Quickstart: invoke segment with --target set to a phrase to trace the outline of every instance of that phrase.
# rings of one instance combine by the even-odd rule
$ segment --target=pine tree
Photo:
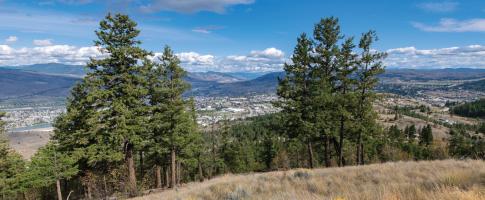
[[[290,138],[299,138],[302,142],[307,143],[309,167],[313,169],[314,161],[312,146],[312,141],[315,136],[314,113],[312,110],[312,103],[313,99],[311,95],[310,81],[311,61],[312,42],[307,38],[306,34],[301,34],[297,42],[292,58],[292,64],[285,64],[284,68],[285,72],[285,76],[279,80],[279,84],[277,92],[278,96],[283,100],[275,103],[275,105],[283,109],[282,113],[285,117],[287,126],[287,131]]]
[[[5,122],[1,119],[5,116],[5,112],[0,112],[0,195],[1,199],[16,199],[16,195],[24,189],[21,184],[20,177],[25,169],[25,163],[21,156],[12,149],[10,147],[6,138],[5,133]]]
[[[422,128],[419,137],[419,143],[422,145],[429,146],[433,141],[433,139],[432,128],[430,124],[427,124],[426,126]]]
[[[347,38],[344,42],[341,47],[338,56],[338,64],[336,70],[336,80],[335,84],[336,96],[337,112],[339,116],[339,152],[339,163],[338,161],[339,166],[344,166],[344,161],[343,154],[344,138],[346,135],[347,128],[350,129],[350,125],[346,124],[353,119],[353,113],[355,105],[355,94],[352,90],[355,84],[355,80],[351,76],[356,71],[357,56],[352,52],[355,46],[352,42],[353,38]]]
[[[50,142],[45,146],[38,150],[38,152],[31,158],[31,162],[29,163],[27,172],[26,173],[26,184],[31,188],[38,188],[47,187],[55,184],[57,193],[58,200],[63,200],[61,189],[61,180],[67,180],[69,179],[78,173],[78,169],[76,165],[75,166],[77,160],[70,155],[65,154],[60,152],[56,144]]]
[[[375,31],[368,31],[362,35],[359,43],[359,47],[362,51],[360,57],[357,73],[357,89],[358,97],[356,122],[358,120],[357,147],[357,164],[364,164],[364,145],[363,141],[364,137],[370,137],[370,133],[372,132],[372,128],[377,126],[376,121],[377,115],[372,106],[377,97],[374,89],[378,82],[378,75],[384,72],[383,60],[388,54],[372,50],[372,46],[378,39]]]
[[[68,102],[67,113],[59,118],[56,128],[56,134],[53,138],[58,141],[60,146],[69,150],[74,150],[81,153],[80,168],[86,167],[95,170],[100,168],[104,173],[114,164],[124,159],[128,171],[127,188],[130,196],[136,195],[137,191],[133,151],[142,144],[142,137],[147,131],[145,114],[147,109],[145,98],[147,92],[146,87],[146,70],[144,65],[139,63],[145,63],[151,53],[140,48],[140,41],[136,39],[140,32],[136,28],[136,24],[126,15],[118,14],[114,15],[108,14],[105,19],[100,22],[100,27],[96,32],[98,39],[94,44],[107,56],[101,60],[92,59],[87,65],[91,70],[81,83],[73,89],[72,95]]]
[[[337,129],[337,124],[342,121],[342,117],[344,113],[338,113],[343,109],[335,109],[337,106],[336,98],[337,85],[339,81],[336,75],[336,71],[340,64],[345,62],[339,55],[341,50],[338,45],[339,40],[343,38],[340,31],[340,26],[337,18],[329,17],[320,20],[314,27],[313,36],[315,40],[315,45],[314,52],[312,56],[312,68],[310,76],[312,81],[311,88],[312,94],[316,97],[312,99],[312,111],[316,113],[317,125],[317,129],[324,140],[324,154],[325,166],[330,167],[330,142],[334,143],[335,150],[337,153],[337,164],[343,165],[344,161],[343,152],[343,145],[339,144],[333,131]],[[343,144],[343,137],[340,137],[344,133],[344,129],[340,129],[339,139]]]
[[[413,123],[412,125],[406,127],[406,129],[405,133],[407,138],[410,143],[414,142],[414,141],[416,138],[416,127]]]
[[[159,59],[159,64],[156,65],[156,73],[154,73],[156,77],[151,79],[157,81],[150,83],[152,92],[150,102],[152,108],[154,108],[153,113],[153,120],[152,124],[159,124],[155,127],[153,137],[156,143],[159,143],[170,152],[171,174],[171,187],[175,187],[177,182],[177,170],[181,170],[176,167],[177,158],[175,157],[180,153],[186,153],[187,147],[195,138],[199,136],[196,130],[196,125],[194,117],[191,111],[191,101],[187,101],[182,98],[183,93],[188,90],[191,86],[183,80],[187,73],[180,66],[180,60],[174,54],[170,48],[166,46],[163,53]],[[165,149],[160,149],[160,151],[165,151]]]

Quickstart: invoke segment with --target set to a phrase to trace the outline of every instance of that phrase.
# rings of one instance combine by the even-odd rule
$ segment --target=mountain
[[[273,93],[276,91],[277,83],[277,78],[282,76],[285,73],[281,72],[272,72],[274,73],[269,73],[255,79],[246,81],[236,82],[231,83],[211,84],[209,83],[201,87],[202,84],[198,81],[197,84],[193,84],[191,95],[200,96],[241,96],[253,94],[262,94]]]
[[[468,90],[473,90],[478,91],[485,92],[485,79],[483,79],[481,80],[468,82],[455,86],[455,88],[463,89]]]
[[[16,69],[8,69],[5,67],[0,67],[0,102],[4,102],[8,100],[10,102],[36,102],[42,100],[48,102],[54,99],[57,101],[64,100],[69,93],[70,89],[77,80],[85,74],[85,69],[81,66],[76,66],[57,64],[43,64],[39,65],[12,67]],[[189,73],[185,80],[192,84],[192,90],[186,93],[187,96],[239,96],[259,94],[275,93],[278,82],[276,78],[284,76],[284,72],[276,72],[268,73],[256,78],[248,80],[229,73],[214,72],[210,71],[208,72],[193,72]],[[381,79],[397,79],[402,81],[423,80],[472,80],[485,77],[485,69],[428,69],[424,70],[406,69],[390,69],[380,76]],[[485,80],[471,81],[457,86],[465,89],[484,90]]]
[[[59,65],[44,64],[39,65],[12,67],[0,67],[0,103],[20,103],[24,104],[41,103],[63,102],[70,91],[70,89],[84,74],[81,66]],[[198,72],[196,73],[189,73],[186,79],[192,86],[192,90],[185,95],[190,96],[240,96],[250,94],[258,94],[271,93],[276,90],[277,78],[282,72],[270,73],[252,80],[245,80],[224,73],[216,72]]]
[[[56,63],[50,63],[46,64],[36,64],[32,65],[16,66],[7,66],[3,68],[16,69],[31,72],[40,73],[50,75],[68,76],[75,77],[81,77],[85,75],[88,71],[89,69],[81,65],[68,65]]]
[[[485,69],[458,68],[446,68],[444,69],[386,69],[386,72],[379,77],[381,78],[398,79],[402,81],[417,80],[461,80],[482,78],[485,77]]]
[[[262,76],[268,73],[266,72],[225,72],[223,73],[228,74],[232,76],[246,80],[249,80],[257,78]]]
[[[34,102],[46,100],[57,100],[64,99],[69,93],[70,89],[76,82],[80,80],[79,78],[70,77],[54,75],[42,74],[13,69],[0,68],[0,102],[10,101],[19,102]]]
[[[220,72],[209,71],[207,72],[189,72],[187,76],[193,79],[204,81],[208,81],[222,83],[229,83],[242,81],[247,80],[247,79],[236,77],[229,74],[224,73]]]
[[[0,68],[14,69],[23,71],[49,75],[67,76],[74,77],[83,77],[90,70],[84,66],[80,65],[70,65],[55,63],[49,63],[47,64],[39,64],[19,66],[4,66]],[[243,76],[239,76],[240,73],[234,73],[237,75],[232,75],[228,73],[217,72],[211,71],[206,72],[189,72],[188,75],[191,78],[203,81],[211,81],[221,83],[226,83],[242,81],[252,79],[250,78],[244,78]],[[259,74],[257,73],[246,73],[250,76],[249,74]]]

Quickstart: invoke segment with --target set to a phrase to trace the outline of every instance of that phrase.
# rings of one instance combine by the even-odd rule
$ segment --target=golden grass
[[[485,162],[474,160],[461,161],[451,160],[442,161],[401,162],[355,166],[340,168],[327,168],[310,170],[304,169],[242,175],[226,175],[201,183],[191,183],[174,190],[168,190],[136,198],[136,200],[183,199],[211,199],[237,200],[241,199],[269,200],[296,199],[300,200],[315,199],[348,200],[352,199],[373,200],[379,199],[390,200],[413,200],[417,199],[430,200],[485,200]]]

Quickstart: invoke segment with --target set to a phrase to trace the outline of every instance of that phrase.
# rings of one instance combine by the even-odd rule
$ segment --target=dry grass
[[[396,200],[418,199],[435,200],[470,200],[485,199],[485,162],[473,160],[465,161],[446,160],[442,161],[400,162],[340,168],[333,168],[309,170],[304,169],[243,175],[228,175],[220,177],[201,183],[190,183],[176,190],[168,190],[136,198],[136,200],[182,199],[218,199],[231,200],[254,199],[268,200],[273,199],[346,199],[373,200],[377,199]]]

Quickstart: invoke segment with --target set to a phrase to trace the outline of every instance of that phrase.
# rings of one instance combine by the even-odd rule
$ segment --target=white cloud
[[[485,20],[484,18],[480,18],[464,20],[461,21],[459,20],[448,18],[445,18],[441,19],[438,25],[427,25],[422,23],[416,22],[412,23],[414,27],[424,31],[431,32],[485,32]]]
[[[224,57],[223,59],[219,61],[219,68],[223,71],[255,71],[262,72],[277,71],[281,71],[283,67],[284,63],[289,61],[281,50],[272,47],[264,50],[255,50],[251,51],[248,55],[233,55]]]
[[[184,52],[176,53],[180,60],[183,67],[189,71],[213,71],[230,72],[251,71],[260,72],[281,71],[284,63],[289,61],[281,50],[274,48],[268,48],[264,50],[256,50],[252,51],[246,55],[235,55],[218,57],[210,54],[202,54],[195,52]],[[30,48],[14,48],[7,45],[0,45],[0,66],[4,66],[27,65],[43,63],[57,63],[81,65],[86,64],[91,57],[96,58],[100,58],[104,57],[97,47],[79,47],[67,45],[55,45],[41,46]],[[156,51],[151,59],[155,59],[163,54]]]
[[[19,39],[15,36],[10,36],[6,38],[5,41],[7,43],[14,43]]]
[[[279,58],[284,57],[284,53],[280,50],[273,47],[269,48],[268,48],[262,51],[258,51],[254,50],[249,53],[253,56],[256,57]]]
[[[141,10],[145,12],[155,12],[163,10],[173,11],[185,13],[192,13],[202,11],[207,11],[219,13],[224,13],[227,7],[235,5],[241,5],[239,4],[245,5],[252,4],[255,0],[152,0],[150,4],[145,5],[141,7]]]
[[[176,53],[181,62],[181,64],[187,71],[214,71],[229,72],[252,71],[262,72],[277,71],[281,71],[284,63],[288,61],[281,50],[274,48],[269,48],[260,51],[255,49],[246,55],[234,55],[219,57],[209,54],[201,54],[194,52],[186,52]],[[163,54],[157,52],[153,57],[158,57]]]
[[[214,65],[215,63],[215,56],[211,55],[201,55],[195,52],[183,52],[181,53],[177,53],[176,55],[178,56],[182,63],[188,64],[191,65]]]
[[[52,45],[52,43],[50,39],[45,39],[41,40],[33,40],[33,44],[36,46],[48,46]]]
[[[421,3],[417,5],[420,9],[431,12],[438,12],[442,13],[455,11],[459,4],[460,3],[454,2],[428,2],[426,3]]]
[[[22,65],[26,65],[44,63],[55,63],[74,64],[79,65],[84,64],[88,61],[90,57],[101,58],[102,54],[97,47],[78,47],[67,45],[57,45],[45,46],[29,48],[13,48],[7,45],[0,45],[0,65],[5,66]]]
[[[456,68],[460,67],[477,68],[485,68],[485,45],[470,45],[462,47],[452,47],[432,49],[419,49],[415,47],[410,47],[396,48],[387,50],[388,56],[384,62],[388,67],[411,68]],[[245,71],[262,72],[281,71],[285,62],[290,62],[288,57],[281,50],[274,48],[269,48],[262,50],[254,50],[245,55],[216,56],[209,54],[202,54],[195,52],[184,52],[176,53],[180,60],[183,67],[189,71],[207,71],[238,72]],[[89,57],[98,58],[102,58],[103,54],[99,51],[97,47],[78,47],[67,45],[58,45],[42,46],[30,48],[14,48],[8,45],[0,45],[0,66],[21,65],[26,65],[42,63],[58,63],[82,65],[89,61]],[[154,57],[160,56],[161,52],[156,52]]]
[[[470,45],[463,47],[453,47],[433,49],[418,49],[414,47],[409,47],[390,49],[386,51],[389,55],[385,61],[386,65],[391,67],[412,68],[456,68],[460,67],[479,68],[485,68],[485,46],[479,45]]]

